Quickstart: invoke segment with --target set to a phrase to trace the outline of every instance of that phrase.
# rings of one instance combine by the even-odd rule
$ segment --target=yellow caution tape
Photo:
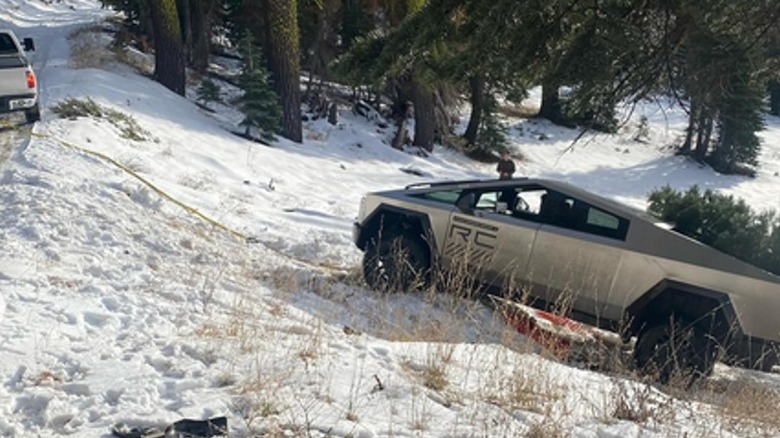
[[[0,120],[0,128],[3,129],[9,129],[14,130],[18,129],[19,126],[6,120]]]
[[[243,240],[247,243],[262,243],[258,238],[246,235],[227,226],[207,216],[196,209],[182,202],[170,195],[141,176],[131,169],[112,158],[100,152],[81,147],[50,135],[30,132],[31,137],[39,138],[53,141],[76,151],[97,157],[111,164],[135,178],[165,199],[177,205],[189,213],[196,216],[215,227],[229,233],[235,237]],[[265,244],[262,245],[268,249],[287,259],[293,260],[299,263],[320,269],[333,270],[346,270],[349,268],[317,263],[295,258]]]
[[[97,157],[112,164],[126,173],[135,178],[165,199],[177,205],[189,213],[198,217],[208,223],[233,235],[243,240],[247,240],[247,236],[207,216],[196,209],[182,202],[170,195],[141,176],[131,169],[112,158],[102,153],[75,145],[64,140],[47,135],[31,132],[32,137],[50,140],[54,141],[74,150]]]

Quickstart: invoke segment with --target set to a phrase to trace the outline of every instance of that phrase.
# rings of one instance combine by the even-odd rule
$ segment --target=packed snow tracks
[[[26,125],[22,125],[15,121],[15,118],[0,118],[0,168],[3,168],[12,155],[13,151],[25,142],[29,140],[30,128]]]

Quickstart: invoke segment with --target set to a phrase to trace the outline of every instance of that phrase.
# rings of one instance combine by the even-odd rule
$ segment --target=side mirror
[[[460,197],[456,203],[456,207],[463,212],[471,212],[476,202],[476,195],[473,193],[469,193],[465,195]]]
[[[25,37],[27,38],[23,38],[23,47],[24,51],[35,51],[35,47],[34,40],[29,37]]]

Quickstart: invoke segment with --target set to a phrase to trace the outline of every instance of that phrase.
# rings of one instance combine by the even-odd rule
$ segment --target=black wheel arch
[[[780,363],[780,343],[746,333],[740,323],[731,299],[727,293],[667,279],[660,282],[627,308],[627,317],[630,323],[624,337],[636,335],[648,324],[657,323],[659,318],[679,317],[689,322],[715,339],[725,354],[721,359],[728,364],[747,368],[767,371]]]
[[[646,326],[669,320],[672,316],[689,322],[713,337],[723,346],[729,344],[729,339],[742,333],[734,308],[729,297],[726,293],[696,286],[669,279],[664,279],[653,287],[627,308],[626,312],[629,323],[623,337],[635,336]]]
[[[423,213],[386,204],[381,204],[362,222],[356,244],[363,252],[372,241],[376,242],[381,239],[403,234],[420,239],[428,251],[429,263],[434,259],[436,252],[436,244],[433,238],[431,223],[429,217]]]

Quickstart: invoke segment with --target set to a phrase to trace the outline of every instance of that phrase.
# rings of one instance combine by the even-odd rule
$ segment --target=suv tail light
[[[36,77],[33,71],[27,71],[26,74],[27,87],[31,89],[37,88],[36,87]]]

